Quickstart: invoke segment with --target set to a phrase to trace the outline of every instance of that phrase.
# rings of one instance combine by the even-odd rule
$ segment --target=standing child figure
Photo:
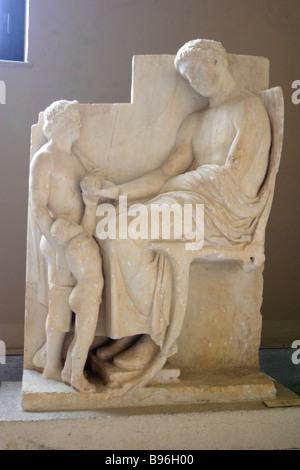
[[[97,388],[85,378],[84,369],[89,349],[94,338],[102,295],[103,285],[102,262],[98,245],[93,236],[96,224],[96,213],[98,198],[84,195],[81,186],[89,185],[101,187],[101,176],[98,172],[88,174],[82,162],[72,153],[72,147],[80,135],[80,116],[78,101],[71,102],[63,100],[54,103],[45,110],[43,131],[49,141],[39,149],[33,157],[30,169],[30,198],[33,215],[42,235],[40,243],[40,250],[47,262],[49,295],[48,312],[46,323],[46,345],[35,354],[34,361],[35,367],[43,369],[44,378],[55,380],[62,380],[82,392],[94,392]],[[75,332],[73,340],[69,348],[64,366],[62,360],[62,350],[66,334],[71,329],[72,311],[75,315]]]

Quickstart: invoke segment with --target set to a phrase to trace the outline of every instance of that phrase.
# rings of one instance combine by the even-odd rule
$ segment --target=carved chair
[[[268,113],[270,121],[272,138],[270,152],[268,170],[263,184],[260,190],[262,192],[268,191],[266,203],[257,223],[251,242],[247,245],[243,245],[232,247],[204,247],[198,250],[186,250],[184,242],[177,242],[161,241],[152,244],[152,249],[167,256],[171,262],[173,275],[173,309],[171,319],[166,333],[165,340],[160,352],[147,370],[126,385],[126,389],[136,385],[145,385],[155,376],[174,352],[176,341],[180,334],[186,310],[188,295],[190,264],[196,262],[211,262],[215,263],[226,262],[234,262],[239,263],[243,271],[249,272],[263,265],[265,258],[264,251],[265,231],[270,212],[273,199],[276,175],[279,168],[282,148],[284,104],[282,91],[279,86],[262,92],[257,93],[264,105]]]

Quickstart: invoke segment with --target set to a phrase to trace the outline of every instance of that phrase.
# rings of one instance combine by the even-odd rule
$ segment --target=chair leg
[[[183,258],[176,260],[171,258],[173,277],[173,301],[172,312],[169,326],[168,326],[164,343],[161,351],[168,356],[176,342],[180,334],[186,311],[189,287],[189,279],[190,263],[183,261]]]

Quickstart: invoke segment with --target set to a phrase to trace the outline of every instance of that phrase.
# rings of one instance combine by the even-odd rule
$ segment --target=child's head
[[[79,103],[76,101],[71,101],[61,100],[53,103],[44,111],[44,122],[43,131],[48,140],[59,130],[80,130],[80,122]]]

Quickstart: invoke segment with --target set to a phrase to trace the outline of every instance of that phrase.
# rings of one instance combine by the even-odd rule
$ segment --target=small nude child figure
[[[48,140],[33,157],[30,169],[30,202],[33,216],[41,232],[40,250],[47,262],[49,295],[48,312],[46,323],[46,345],[36,353],[34,360],[35,366],[42,369],[45,379],[62,380],[82,392],[94,392],[97,388],[85,378],[84,369],[89,349],[95,335],[103,287],[102,262],[98,246],[93,236],[96,223],[96,211],[98,199],[84,194],[82,188],[89,186],[101,186],[100,173],[88,174],[82,162],[72,153],[72,146],[80,135],[80,120],[79,105],[77,101],[70,102],[62,100],[54,103],[45,110],[43,131]],[[71,329],[72,311],[75,315],[75,332],[73,341],[69,347],[64,367],[62,361],[62,350],[66,334]]]

